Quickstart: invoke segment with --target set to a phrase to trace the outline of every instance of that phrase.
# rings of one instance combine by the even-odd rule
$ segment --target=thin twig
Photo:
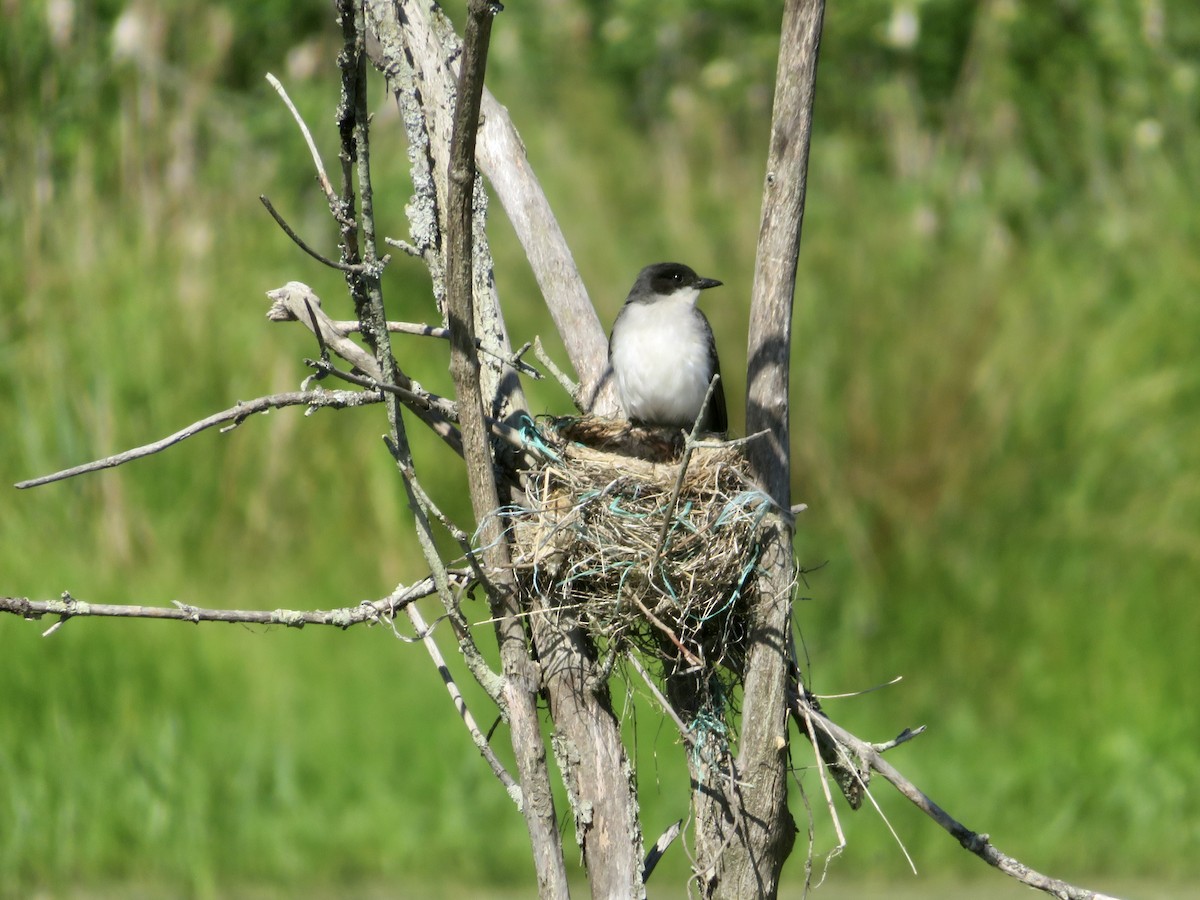
[[[683,644],[675,632],[649,609],[634,592],[628,595],[646,619],[663,633],[680,652],[689,664],[696,668],[703,668],[703,662]]]
[[[385,236],[384,240],[387,245],[395,247],[410,256],[419,259],[423,259],[423,255],[421,251],[408,242],[401,239],[397,239]]]
[[[388,321],[386,325],[388,332],[445,339],[449,339],[449,329],[441,326],[433,326],[423,323],[416,323]],[[331,320],[331,324],[343,333],[347,334],[361,331],[361,323],[356,320]]]
[[[453,401],[425,390],[416,382],[409,381],[408,386],[380,384],[377,380],[343,371],[328,363],[318,360],[306,359],[305,363],[324,374],[331,375],[352,384],[393,394],[402,399],[409,408],[418,413],[425,411],[450,423],[459,421],[459,410]],[[525,441],[519,430],[507,424],[484,416],[490,432],[523,454],[525,464],[531,466],[544,459],[543,451]],[[455,430],[453,442],[435,428],[438,433],[462,456],[461,439]]]
[[[523,348],[509,356],[502,355],[484,347],[482,341],[476,338],[477,349],[504,364],[531,377],[535,380],[541,380],[545,377],[542,372],[521,359],[524,352],[531,345],[527,343]],[[449,328],[419,323],[396,322],[390,321],[385,324],[389,332],[449,340]],[[330,320],[332,325],[344,334],[348,334],[361,331],[361,323],[356,320]]]
[[[398,384],[382,384],[375,377],[360,375],[342,370],[330,363],[322,360],[305,358],[305,364],[321,373],[367,389],[380,390],[398,397],[411,409],[420,409],[433,414],[450,423],[457,423],[459,416],[457,407],[454,401],[426,390],[418,383],[405,378]]]
[[[215,622],[268,625],[281,625],[296,628],[312,625],[332,626],[344,629],[363,622],[375,622],[382,616],[390,616],[416,600],[436,593],[436,586],[431,576],[409,586],[400,585],[387,597],[353,606],[328,610],[296,610],[284,609],[266,610],[216,609],[200,607],[175,601],[172,607],[133,605],[97,604],[79,600],[66,591],[58,600],[32,600],[20,597],[0,597],[0,612],[14,614],[30,620],[39,619],[47,615],[60,616],[59,622],[46,632],[47,636],[62,622],[72,618],[109,617],[173,620],[193,622]],[[457,583],[467,583],[472,575],[457,570],[449,575]]]
[[[342,409],[377,403],[382,400],[382,392],[377,390],[357,391],[334,390],[334,391],[316,390],[289,392],[261,397],[247,401],[198,421],[175,433],[159,440],[118,454],[17,483],[14,487],[21,489],[36,487],[91,472],[113,467],[160,452],[209,428],[224,425],[223,432],[238,426],[251,415],[289,406],[308,406],[310,411],[324,407]]]
[[[834,694],[813,694],[818,700],[837,699],[843,699],[861,696],[896,684],[903,680],[903,676],[896,676],[896,677],[884,683],[876,685],[872,687],[856,691]]]
[[[259,195],[259,199],[272,217],[289,238],[307,254],[328,267],[345,272],[355,271],[355,267],[328,258],[307,244],[291,227],[273,205],[266,195]]]
[[[703,402],[696,417],[679,465],[679,472],[664,517],[657,544],[649,563],[649,580],[653,583],[654,571],[659,558],[665,547],[674,515],[682,489],[688,467],[701,431],[701,425],[706,417],[710,402],[720,379],[720,374],[714,374],[711,379]]]
[[[635,654],[629,654],[627,658],[629,663],[642,678],[652,695],[676,726],[684,742],[690,747],[695,744],[695,738],[674,707],[665,696]]]
[[[817,765],[821,787],[825,798],[827,808],[837,836],[838,842],[834,852],[839,851],[845,847],[847,843],[836,808],[833,803],[831,792],[829,788],[826,764],[820,751],[820,743],[813,728],[812,717],[805,715],[798,722],[802,724],[809,738]]]
[[[268,73],[265,77],[280,96],[293,116],[299,127],[312,156],[320,185],[329,203],[331,211],[341,220],[341,204],[326,172],[322,159],[307,125],[280,82],[273,74]]]
[[[884,753],[922,734],[926,731],[926,725],[921,725],[914,729],[906,728],[895,738],[885,742],[873,743],[871,746],[879,753]]]
[[[573,403],[580,412],[586,411],[580,396],[580,385],[563,372],[552,359],[545,349],[539,336],[534,339],[534,352],[535,356],[559,383],[571,398]]]
[[[469,535],[455,524],[437,505],[424,489],[417,478],[415,471],[409,463],[396,460],[403,476],[410,482],[413,495],[427,515],[431,516],[441,524],[463,551],[464,557],[478,582],[483,583],[488,579],[479,557],[471,543]],[[462,622],[464,629],[466,625],[465,618]]]
[[[470,0],[453,116],[445,214],[446,311],[451,332],[451,370],[458,402],[470,498],[481,541],[483,558],[493,575],[485,584],[492,614],[503,620],[495,627],[506,685],[511,739],[523,790],[528,800],[522,808],[528,827],[541,897],[570,895],[537,709],[539,687],[523,626],[514,616],[520,609],[518,584],[511,569],[512,547],[501,522],[493,514],[500,506],[481,383],[479,359],[476,353],[473,238],[474,230],[475,147],[492,20],[500,8],[496,0]]]
[[[471,713],[438,647],[417,606],[413,603],[404,609],[439,672],[455,706],[475,745],[507,792],[519,809],[523,799],[521,788],[499,760]]]

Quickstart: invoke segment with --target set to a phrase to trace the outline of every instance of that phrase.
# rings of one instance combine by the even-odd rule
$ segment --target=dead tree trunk
[[[477,23],[490,22],[491,4],[472,1],[467,36],[462,46],[437,7],[416,3],[367,2],[376,41],[373,58],[389,80],[418,153],[415,181],[425,214],[417,219],[428,227],[445,219],[447,308],[454,341],[456,385],[473,503],[494,591],[503,601],[496,618],[511,624],[498,630],[509,692],[519,686],[545,695],[555,727],[550,743],[566,782],[575,828],[595,897],[642,896],[642,842],[630,764],[604,681],[596,672],[595,652],[568,613],[548,607],[533,595],[521,600],[530,634],[513,618],[518,587],[512,573],[507,531],[496,511],[515,500],[511,483],[498,489],[491,473],[495,462],[479,416],[502,408],[472,373],[478,369],[473,324],[483,317],[500,324],[492,338],[505,334],[495,299],[482,219],[471,212],[484,195],[476,185],[476,157],[519,168],[506,132],[498,131],[500,114],[491,115],[492,126],[476,131],[481,102],[496,102],[481,94],[487,32]],[[589,334],[582,326],[594,321],[593,336],[604,337],[593,309],[579,304],[580,291],[563,290],[568,302],[556,305],[574,325],[566,334]],[[542,279],[549,286],[569,284],[562,271],[565,245],[542,239],[539,271],[559,271]],[[557,854],[561,863],[561,849],[530,820],[535,857]],[[519,738],[525,753],[546,754],[538,729],[523,727]],[[442,260],[438,239],[418,241],[436,276]],[[562,234],[532,221],[536,208],[524,216],[523,236]],[[543,864],[538,862],[539,880],[543,896],[560,896],[566,885],[543,878]],[[533,206],[541,191],[516,193],[501,192],[502,199],[518,196],[523,207]],[[485,292],[486,315],[471,302],[471,290]],[[523,676],[528,658],[535,651],[538,663]],[[483,279],[471,270],[471,263],[488,269]],[[505,336],[497,355],[511,355]],[[519,742],[510,699],[514,746]],[[440,175],[449,170],[448,184]]]

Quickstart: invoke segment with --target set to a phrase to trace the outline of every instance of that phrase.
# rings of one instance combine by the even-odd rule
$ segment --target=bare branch
[[[398,586],[388,597],[374,601],[366,601],[356,606],[327,610],[234,610],[205,608],[173,601],[174,607],[131,605],[97,604],[77,599],[65,591],[60,599],[39,601],[18,597],[0,597],[0,613],[9,613],[33,620],[49,615],[60,616],[60,622],[71,618],[108,617],[155,619],[194,622],[216,622],[267,625],[281,625],[299,629],[307,625],[332,626],[344,629],[363,622],[376,622],[382,617],[390,617],[416,600],[436,593],[436,586],[431,576],[409,586]],[[468,572],[456,571],[450,574],[456,583],[466,583],[472,577]]]
[[[803,211],[817,62],[824,7],[824,0],[786,0],[784,7],[749,331],[746,431],[752,433],[767,430],[769,435],[748,445],[749,466],[761,488],[770,495],[779,511],[790,510],[790,493],[788,360],[790,356],[792,301]],[[743,792],[745,818],[748,823],[745,844],[736,842],[721,853],[719,889],[721,897],[776,896],[781,868],[791,851],[797,829],[787,806],[787,701],[791,599],[795,567],[790,516],[780,513],[766,516],[760,538],[758,591],[749,613],[749,646],[744,669],[742,725],[737,767],[752,787]]]
[[[439,672],[455,706],[477,748],[519,809],[523,802],[521,788],[502,764],[490,746],[487,738],[479,728],[452,676],[444,658],[432,635],[432,629],[428,628],[418,608],[414,605],[409,605],[404,609]]]
[[[312,331],[323,348],[327,348],[368,376],[365,380],[334,369],[312,364],[323,371],[353,383],[380,389],[401,398],[416,415],[461,456],[461,438],[450,422],[458,415],[437,401],[442,399],[428,393],[399,370],[388,346],[384,357],[382,352],[374,356],[348,337],[324,311],[319,297],[306,284],[294,281],[266,293],[272,302],[266,317],[273,321],[299,321]],[[386,367],[395,380],[384,378],[380,358],[386,358]]]
[[[577,409],[582,412],[586,409],[580,397],[580,385],[568,377],[549,356],[542,343],[540,337],[536,337],[534,343],[534,353],[536,357],[559,383],[571,398]]]
[[[285,233],[290,238],[308,255],[327,266],[345,272],[349,272],[355,270],[351,266],[328,258],[308,245],[290,226],[265,195],[259,195],[260,201],[275,221]]]
[[[667,716],[672,719],[678,730],[682,739],[689,747],[695,744],[695,740],[689,728],[680,717],[678,712],[662,692],[635,654],[629,654],[627,658],[628,662],[645,682],[651,694]]]
[[[873,748],[881,754],[890,750],[922,734],[926,731],[926,726],[922,725],[914,729],[905,728],[904,731],[895,738],[885,742],[876,743],[872,744]]]
[[[526,155],[524,146],[505,108],[486,90],[483,99],[483,117],[477,150],[479,161],[518,236],[571,361],[581,381],[580,400],[583,410],[602,416],[615,415],[619,409],[607,354],[607,335],[584,286],[567,243]]]
[[[339,408],[350,408],[381,402],[383,395],[381,391],[310,390],[271,395],[244,402],[240,401],[235,406],[196,422],[160,440],[121,453],[44,476],[20,482],[14,486],[19,489],[32,488],[87,473],[113,467],[160,452],[209,428],[225,425],[222,431],[231,430],[252,415],[290,406],[308,406],[310,412],[322,407]]]
[[[412,323],[388,321],[386,326],[389,333],[397,333],[448,340],[450,336],[449,328],[419,323]],[[537,369],[520,358],[529,345],[518,352],[508,355],[499,354],[484,346],[482,341],[477,338],[476,348],[504,364],[536,380],[542,380],[545,376]],[[348,334],[361,331],[361,323],[355,320],[330,320],[333,327],[344,334]]]
[[[301,282],[292,281],[279,288],[265,292],[272,302],[266,317],[272,321],[299,321],[317,336],[322,345],[328,348],[351,365],[378,381],[392,381],[383,377],[383,371],[376,357],[347,337],[324,311],[319,296],[307,285]]]
[[[337,218],[340,214],[341,204],[326,172],[324,164],[308,127],[280,82],[273,74],[269,73],[265,77],[280,96],[298,124],[313,159],[320,185],[329,203],[331,210]]]
[[[404,452],[388,437],[385,444],[392,455],[402,476],[414,515],[418,542],[431,569],[439,597],[454,627],[460,651],[472,676],[498,706],[504,719],[508,717],[507,704],[504,694],[504,678],[492,670],[480,652],[471,634],[469,626],[461,610],[458,597],[452,587],[450,572],[439,554],[433,537],[430,516],[437,518],[456,538],[461,531],[436,507],[416,478],[412,463],[411,453]],[[472,552],[467,558],[476,580],[483,582],[476,557]]]

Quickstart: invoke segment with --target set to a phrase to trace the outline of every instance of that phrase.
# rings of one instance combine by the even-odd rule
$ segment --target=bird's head
[[[650,265],[641,270],[626,302],[652,302],[656,300],[674,297],[691,295],[693,302],[700,291],[721,285],[721,281],[700,276],[688,266],[680,263],[664,262]]]

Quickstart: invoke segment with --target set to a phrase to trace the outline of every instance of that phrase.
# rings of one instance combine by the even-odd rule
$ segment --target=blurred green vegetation
[[[793,459],[800,559],[811,568],[796,608],[818,692],[851,692],[903,675],[899,686],[826,705],[839,721],[875,740],[924,722],[930,733],[894,754],[896,764],[954,814],[1033,866],[1066,878],[1196,878],[1200,870],[1200,700],[1194,658],[1200,634],[1200,303],[1200,218],[1200,7],[1155,1],[866,0],[826,12],[794,333]],[[326,2],[46,2],[0,4],[0,419],[2,484],[154,440],[237,399],[296,387],[314,350],[301,331],[267,324],[263,292],[293,278],[310,282],[336,316],[350,315],[339,279],[296,250],[258,205],[263,192],[310,242],[332,253],[337,240],[294,125],[261,75],[281,76],[333,164],[336,32]],[[333,633],[78,620],[42,641],[43,625],[0,619],[0,894],[60,893],[124,882],[211,895],[251,885],[528,884],[523,823],[470,746],[423,651],[380,629]],[[510,108],[606,323],[642,263],[677,257],[727,284],[709,299],[737,421],[779,8],[755,3],[578,1],[509,5],[493,33],[492,88]],[[380,412],[275,413],[127,467],[7,497],[0,507],[0,592],[46,598],[67,589],[87,601],[324,608],[378,597],[422,572],[401,490],[382,444]],[[650,838],[686,810],[678,747],[651,707],[629,706]],[[882,786],[879,800],[923,873],[997,878]],[[492,241],[511,331],[519,341],[552,330],[514,238],[496,207]],[[401,131],[380,87],[375,121],[377,197],[385,233],[403,236],[407,185]],[[907,865],[876,815],[842,813],[850,845],[832,875],[902,879]],[[429,320],[428,280],[413,261],[396,259],[384,284],[395,318]],[[415,448],[429,489],[465,524],[460,475],[422,435]],[[401,337],[400,364],[434,389],[450,390],[443,347]],[[834,843],[813,780],[805,774],[822,852]],[[536,411],[567,412],[561,391],[534,387]],[[683,854],[667,854],[662,885],[684,871]]]

